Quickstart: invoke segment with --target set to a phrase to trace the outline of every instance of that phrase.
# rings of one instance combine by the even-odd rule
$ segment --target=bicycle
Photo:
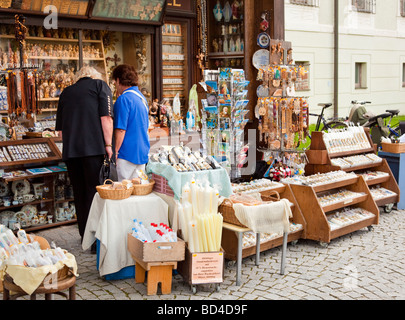
[[[314,131],[327,131],[333,129],[344,129],[348,127],[347,123],[344,122],[345,120],[338,118],[331,118],[327,120],[325,119],[324,114],[325,110],[332,106],[332,103],[321,103],[317,105],[319,106],[323,106],[322,110],[320,114],[309,113],[310,116],[318,117],[317,122]],[[308,136],[311,140],[311,136],[309,133]],[[323,125],[322,127],[320,126]]]

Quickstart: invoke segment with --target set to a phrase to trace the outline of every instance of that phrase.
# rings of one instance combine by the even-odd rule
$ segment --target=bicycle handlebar
[[[350,103],[352,104],[363,104],[361,105],[367,104],[371,104],[371,102],[369,101],[359,101],[355,100]]]

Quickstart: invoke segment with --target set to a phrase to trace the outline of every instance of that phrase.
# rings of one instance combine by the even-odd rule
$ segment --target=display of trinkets
[[[276,182],[274,182],[268,179],[257,179],[248,182],[238,183],[239,184],[233,183],[231,184],[232,186],[233,193],[251,193],[264,191],[282,187],[284,185],[283,184]]]
[[[154,154],[150,156],[149,161],[152,162],[160,163],[172,166],[177,172],[188,172],[210,170],[217,169],[221,168],[217,161],[211,156],[204,157],[197,151],[192,152],[191,149],[186,146],[172,146],[163,149]]]
[[[385,177],[389,177],[389,174],[385,172],[377,171],[368,171],[366,172],[358,174],[364,177],[363,178],[367,181],[371,180]]]
[[[332,165],[337,166],[343,168],[347,168],[360,166],[365,165],[378,163],[382,162],[382,158],[373,153],[369,153],[367,154],[361,155],[357,155],[340,158],[336,158],[332,159],[331,160]]]
[[[375,216],[374,214],[362,208],[354,208],[348,207],[341,211],[328,215],[327,219],[330,226],[331,230],[334,230],[360,221]]]
[[[392,196],[396,196],[397,194],[385,188],[381,187],[378,185],[370,189],[370,192],[374,200],[379,200],[388,197]]]
[[[370,143],[365,132],[363,127],[359,126],[354,126],[352,125],[345,129],[332,129],[327,132],[323,132],[323,139],[327,150],[329,154],[340,153],[338,152],[354,151],[370,149],[371,148]]]
[[[309,119],[309,107],[307,97],[296,97],[295,84],[302,76],[302,68],[297,65],[293,65],[292,50],[289,43],[280,42],[276,43],[272,39],[269,57],[267,66],[254,60],[253,62],[258,69],[257,80],[262,82],[257,91],[258,100],[255,110],[255,116],[259,121],[258,128],[259,132],[260,142],[263,148],[271,150],[290,151],[297,149],[300,144],[305,141],[308,135]],[[267,22],[265,13],[262,17],[264,23]],[[284,51],[287,51],[287,57],[284,57]]]
[[[206,94],[206,99],[201,99],[202,107],[202,137],[204,153],[213,157],[229,172],[232,179],[241,176],[241,170],[246,160],[246,156],[249,146],[244,144],[244,129],[248,121],[245,117],[248,113],[247,107],[249,102],[246,88],[249,83],[245,78],[245,71],[240,69],[221,68],[217,70],[204,70],[204,82],[200,84],[204,87]]]
[[[344,171],[340,170],[338,171],[332,171],[327,173],[311,175],[312,176],[295,176],[290,178],[284,179],[280,182],[290,184],[296,184],[310,186],[314,187],[319,185],[335,183],[335,182],[342,181],[349,179],[356,178],[357,176],[354,172],[348,173]]]
[[[342,189],[341,190],[337,190],[337,192],[329,193],[318,197],[318,200],[321,206],[326,206],[337,203],[342,201],[347,202],[351,200],[360,196],[365,195],[365,193],[359,192],[354,192],[350,190]]]
[[[242,248],[244,248],[257,245],[256,244],[256,235],[257,234],[252,231],[248,231],[250,232],[244,232],[243,235],[242,244]],[[270,240],[280,237],[282,237],[282,234],[274,233],[261,233],[260,236],[260,243],[264,243]],[[291,233],[296,232],[304,228],[301,224],[297,224],[290,222],[289,227],[289,233]]]
[[[41,159],[49,157],[53,155],[51,150],[46,143],[38,143],[36,144],[18,145],[2,147],[0,149],[0,162],[18,161],[27,160]]]

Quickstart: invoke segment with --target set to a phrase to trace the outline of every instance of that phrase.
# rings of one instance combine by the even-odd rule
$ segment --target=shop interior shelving
[[[332,160],[336,158],[373,153],[376,153],[368,129],[365,128],[366,135],[370,144],[370,148],[337,153],[332,154],[328,153],[326,146],[324,142],[322,132],[313,132],[310,150],[306,151],[306,154],[309,161],[305,168],[306,175],[310,175],[318,173],[324,173],[338,170],[342,170],[348,172],[354,172],[359,175],[361,175],[368,171],[375,172],[383,172],[387,174],[385,176],[369,180],[366,180],[367,185],[372,188],[378,185],[392,192],[393,194],[384,198],[376,199],[376,202],[379,207],[384,207],[386,212],[390,211],[394,203],[398,203],[400,198],[400,189],[385,158],[380,162],[348,167],[341,167],[332,164]]]
[[[344,180],[336,181],[317,186],[308,186],[295,184],[291,184],[290,186],[301,210],[306,222],[305,239],[319,241],[323,245],[330,243],[332,239],[348,234],[366,227],[370,229],[379,222],[379,210],[371,195],[369,188],[363,177],[359,176],[355,176]],[[328,216],[349,207],[362,208],[373,215],[364,219],[360,219],[336,228],[332,228],[328,220]],[[326,206],[321,205],[319,198],[327,193],[335,193],[342,188],[359,194],[358,196],[335,202]]]
[[[10,211],[19,212],[25,205],[35,206],[38,212],[43,210],[48,211],[48,215],[52,215],[53,219],[52,223],[46,223],[34,225],[30,225],[23,227],[27,232],[31,232],[63,225],[76,223],[77,219],[63,220],[58,220],[56,216],[56,209],[66,202],[70,203],[74,201],[74,198],[56,198],[56,187],[58,175],[66,175],[67,171],[59,171],[57,172],[34,174],[23,174],[16,176],[4,176],[0,178],[0,182],[5,183],[10,191],[8,193],[11,197],[15,196],[11,190],[13,183],[26,180],[30,183],[31,194],[35,194],[34,183],[39,183],[48,187],[49,191],[45,197],[28,202],[7,206],[3,203],[0,207],[0,219],[5,211]],[[36,138],[21,140],[0,142],[0,150],[10,150],[10,146],[14,147],[19,146],[23,148],[32,145],[47,145],[49,148],[45,158],[45,154],[41,159],[31,159],[7,161],[0,162],[0,169],[6,172],[52,166],[58,165],[61,160],[61,151],[57,144],[62,142],[60,138]]]
[[[300,239],[305,237],[307,223],[303,215],[296,199],[289,185],[285,185],[260,192],[264,197],[273,191],[277,191],[281,198],[288,199],[292,205],[291,207],[292,215],[290,222],[302,225],[302,228],[288,234],[288,242],[296,242]],[[237,260],[238,240],[237,234],[229,228],[223,228],[222,246],[225,252],[225,258],[228,260],[235,261]],[[261,241],[260,246],[260,252],[263,252],[273,248],[278,247],[283,245],[283,234],[267,241]],[[242,248],[242,259],[256,254],[256,244]]]

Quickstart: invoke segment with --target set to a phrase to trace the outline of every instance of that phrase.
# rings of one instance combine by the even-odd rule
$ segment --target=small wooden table
[[[36,294],[45,294],[45,300],[52,300],[52,295],[55,294],[61,295],[69,300],[76,300],[76,291],[75,287],[76,281],[76,276],[70,275],[60,280],[58,278],[57,286],[53,287],[45,287],[44,285],[40,285],[30,296],[30,300],[36,300]],[[8,275],[5,275],[3,283],[3,300],[15,300],[20,297],[28,294],[20,287],[14,283],[12,278]],[[67,294],[61,291],[69,289],[69,293]],[[16,293],[10,296],[10,292]]]
[[[135,262],[135,283],[144,283],[146,271],[148,271],[147,282],[147,295],[154,295],[157,293],[158,283],[161,282],[161,290],[162,294],[170,294],[172,285],[172,273],[174,269],[177,269],[177,262],[145,262],[138,259],[132,256]]]

